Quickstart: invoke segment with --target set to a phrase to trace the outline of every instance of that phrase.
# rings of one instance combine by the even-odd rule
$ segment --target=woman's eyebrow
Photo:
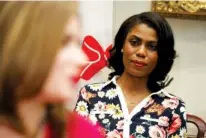
[[[156,41],[151,40],[153,41],[149,41],[146,43],[157,45],[158,42]]]
[[[141,38],[135,35],[132,35],[128,37],[131,39],[143,40]]]
[[[134,35],[130,35],[129,37],[130,39],[134,39],[142,41],[142,38],[138,36],[133,34]],[[158,43],[158,40],[150,40],[147,42],[152,43]]]

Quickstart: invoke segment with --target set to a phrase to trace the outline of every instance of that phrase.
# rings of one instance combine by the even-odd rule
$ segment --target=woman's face
[[[52,67],[48,77],[43,88],[43,90],[38,98],[44,102],[54,103],[55,102],[67,102],[71,99],[77,96],[74,95],[76,94],[74,88],[74,78],[78,75],[80,67],[84,64],[87,59],[85,54],[80,50],[80,27],[78,23],[78,21],[76,17],[71,17],[73,18],[70,18],[67,25],[65,29],[66,38],[64,39],[63,46],[57,53],[56,59]]]
[[[157,35],[155,30],[145,24],[141,23],[143,24],[138,24],[131,29],[127,35],[125,42],[123,46],[123,56],[124,72],[128,73],[131,75],[142,78],[143,77],[148,77],[151,72],[153,71],[157,64],[158,58],[157,48],[157,44],[158,40]]]

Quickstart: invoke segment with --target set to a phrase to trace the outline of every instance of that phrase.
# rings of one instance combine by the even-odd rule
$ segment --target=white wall
[[[171,24],[174,31],[176,42],[176,48],[178,52],[180,57],[176,60],[175,65],[171,73],[175,78],[174,82],[168,90],[177,94],[183,98],[187,104],[187,108],[188,112],[198,115],[202,117],[206,120],[206,107],[203,106],[206,105],[205,98],[206,100],[206,92],[205,88],[206,82],[205,80],[206,76],[206,34],[206,21],[196,21],[186,20],[168,19],[169,23]]]
[[[114,1],[113,4],[113,8],[114,6],[113,11],[113,36],[115,35],[120,26],[122,22],[132,15],[143,12],[144,11],[149,11],[151,6],[150,2],[148,1]]]
[[[177,51],[180,57],[176,59],[175,64],[170,74],[170,75],[174,77],[174,81],[172,83],[167,89],[167,91],[176,95],[182,98],[186,102],[187,108],[187,112],[197,115],[201,117],[206,121],[206,88],[205,90],[206,83],[206,79],[205,81],[206,75],[206,21],[188,20],[177,19],[167,18],[167,19],[171,26],[173,30],[176,44],[175,45]],[[113,36],[115,35],[122,22],[131,15],[146,11],[151,11],[151,1],[132,1],[128,2],[124,1],[114,1],[113,6],[114,6],[113,19]]]
[[[83,36],[89,35],[93,35],[100,43],[101,44],[106,48],[106,46],[112,42],[112,32],[113,8],[113,2],[111,1],[97,1],[93,0],[95,1],[81,1],[80,4],[80,13],[82,21],[83,32]]]

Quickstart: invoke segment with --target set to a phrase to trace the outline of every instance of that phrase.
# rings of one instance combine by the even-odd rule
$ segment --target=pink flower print
[[[84,100],[85,100],[90,103],[89,99],[90,101],[90,98],[92,98],[96,97],[97,94],[94,94],[90,92],[86,91],[85,87],[84,89],[83,87],[82,90],[80,92]]]
[[[150,126],[149,129],[149,136],[152,138],[165,138],[166,137],[166,133],[163,128],[161,128],[157,125],[153,126]]]
[[[105,138],[123,138],[122,132],[120,132],[115,129],[114,130],[108,133],[107,132],[107,137]]]
[[[82,88],[81,91],[80,91],[83,98],[84,99],[86,99],[86,93],[87,93],[85,88]]]
[[[168,133],[169,135],[174,133],[175,132],[180,128],[181,124],[182,123],[179,115],[178,114],[174,114],[172,118],[172,122],[169,128],[168,129]]]
[[[97,101],[99,102],[94,105],[94,109],[97,111],[105,111],[106,107],[106,104],[103,102]]]
[[[176,109],[179,104],[179,100],[176,98],[172,98],[170,99],[165,99],[162,103],[162,104],[165,108]]]
[[[161,116],[160,118],[159,116],[159,120],[158,125],[162,126],[166,126],[165,127],[169,125],[169,118],[165,116]]]
[[[121,121],[118,121],[117,125],[116,123],[117,129],[123,129],[124,124],[124,120],[119,120]]]

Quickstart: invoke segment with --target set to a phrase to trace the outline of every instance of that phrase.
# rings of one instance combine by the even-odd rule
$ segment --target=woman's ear
[[[121,53],[123,53],[123,47],[121,50]]]

